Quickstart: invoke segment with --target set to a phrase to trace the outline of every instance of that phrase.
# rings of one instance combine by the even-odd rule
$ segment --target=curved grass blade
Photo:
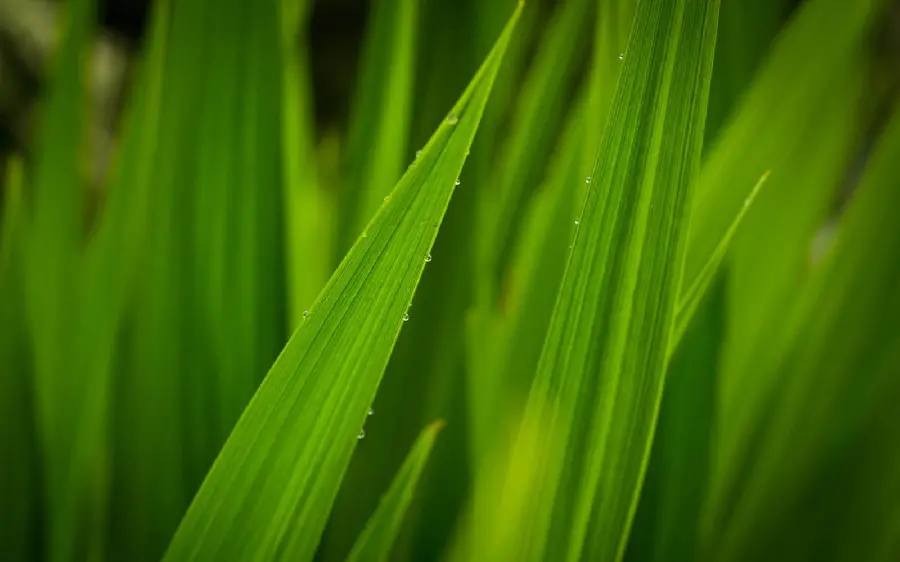
[[[564,560],[615,560],[622,557],[647,457],[662,390],[668,341],[674,317],[678,279],[686,234],[692,182],[699,165],[719,6],[716,0],[642,1],[638,4],[620,78],[604,133],[576,234],[525,415],[565,445],[558,454],[530,460],[539,464],[541,477],[534,484],[535,507],[522,539],[527,559]]]
[[[451,112],[457,118],[443,122],[421,154],[394,189],[326,286],[305,320],[280,355],[240,419],[185,516],[165,556],[166,561],[209,559],[217,557],[311,560],[334,498],[401,327],[410,319],[409,306],[473,138],[490,89],[521,8],[516,11],[487,60]]]
[[[377,510],[369,520],[364,530],[358,538],[348,557],[346,562],[381,562],[387,559],[413,496],[419,480],[426,466],[435,441],[444,424],[442,420],[434,422],[423,430],[394,479],[390,488],[382,499]]]

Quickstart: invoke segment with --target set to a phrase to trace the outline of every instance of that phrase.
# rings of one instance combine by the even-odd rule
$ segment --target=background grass
[[[59,3],[58,39],[41,93],[33,140],[4,148],[0,237],[0,560],[300,559],[305,560],[896,560],[900,555],[900,459],[895,451],[900,393],[900,108],[900,4],[886,0],[532,0],[519,9],[515,1],[372,0],[367,2],[155,0],[135,31],[129,82],[108,168],[98,181],[90,76],[98,11],[107,22],[116,4],[71,0]]]

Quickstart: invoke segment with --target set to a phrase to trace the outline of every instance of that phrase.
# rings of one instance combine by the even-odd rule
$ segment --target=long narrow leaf
[[[220,555],[311,560],[330,508],[398,334],[408,317],[407,311],[443,215],[446,210],[518,14],[517,10],[486,62],[453,110],[454,119],[443,122],[416,162],[407,171],[318,298],[309,315],[283,351],[239,421],[176,533],[165,559],[170,561],[204,559]]]
[[[420,435],[397,474],[390,488],[382,499],[377,510],[372,516],[356,542],[346,562],[381,562],[388,557],[419,480],[426,466],[437,435],[444,425],[444,421],[437,421],[428,426]]]
[[[634,511],[662,391],[668,339],[673,319],[690,202],[690,185],[698,168],[717,23],[717,1],[641,1],[637,8],[622,72],[582,213],[572,219],[579,224],[525,416],[566,445],[556,454],[540,459],[542,479],[536,483],[534,512],[523,541],[523,559],[614,560],[623,554],[631,518]]]

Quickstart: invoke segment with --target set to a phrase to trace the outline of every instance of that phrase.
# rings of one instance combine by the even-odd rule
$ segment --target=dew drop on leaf
[[[364,429],[360,429],[360,430],[357,437],[358,440],[361,440],[365,438],[366,434]]]
[[[403,319],[404,322],[407,322],[409,320],[409,316],[408,313],[405,313]]]
[[[432,261],[432,257],[430,253],[429,253],[426,258],[425,261],[427,263]]]
[[[372,407],[369,407],[368,410],[367,415],[370,416],[374,415],[374,411]]]
[[[458,122],[458,116],[454,115],[456,114],[452,112],[450,113],[449,113],[446,119],[447,123],[451,125],[456,125]]]

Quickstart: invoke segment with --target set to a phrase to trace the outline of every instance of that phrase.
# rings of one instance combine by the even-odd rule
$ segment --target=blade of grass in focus
[[[445,423],[439,420],[428,426],[420,435],[397,474],[389,489],[380,501],[378,508],[369,520],[364,530],[355,543],[346,562],[381,562],[388,557],[419,480],[426,466],[436,438]]]
[[[444,121],[414,164],[407,171],[321,293],[310,313],[287,345],[248,406],[186,514],[165,556],[166,561],[202,559],[225,552],[238,557],[254,556],[311,560],[339,485],[400,329],[409,317],[407,311],[477,126],[518,14],[518,9],[476,77],[452,110],[453,119]]]
[[[715,39],[718,2],[684,1],[638,3],[622,71],[582,212],[573,218],[579,223],[525,415],[564,445],[557,454],[527,460],[539,466],[527,525],[521,529],[520,559],[615,560],[623,554],[662,391],[666,345],[673,316],[690,200],[690,185],[698,167]]]

